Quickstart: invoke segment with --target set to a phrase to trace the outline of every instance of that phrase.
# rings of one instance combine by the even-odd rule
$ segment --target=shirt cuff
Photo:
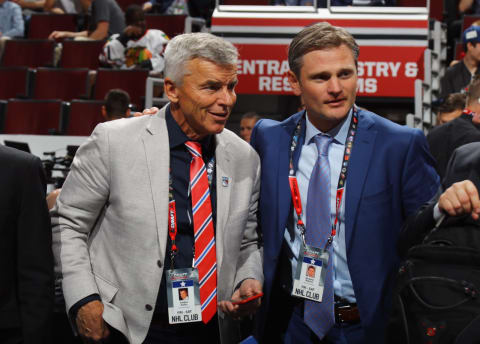
[[[78,312],[81,307],[90,302],[95,301],[101,301],[99,294],[92,294],[80,300],[71,307],[69,311],[70,319],[72,319],[72,321],[75,321]]]
[[[435,222],[438,222],[442,216],[443,214],[439,208],[438,202],[437,202],[434,207],[433,210],[433,218]]]

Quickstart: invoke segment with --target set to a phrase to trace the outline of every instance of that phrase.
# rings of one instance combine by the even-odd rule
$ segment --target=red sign
[[[421,77],[418,67],[422,62],[424,47],[391,47],[361,46],[358,67],[358,96],[393,97],[414,97],[414,80]],[[290,94],[291,90],[287,76],[289,68],[287,57],[288,46],[282,45],[259,45],[235,44],[239,51],[240,57],[238,68],[239,83],[235,91],[240,94]],[[381,55],[378,50],[382,50]]]

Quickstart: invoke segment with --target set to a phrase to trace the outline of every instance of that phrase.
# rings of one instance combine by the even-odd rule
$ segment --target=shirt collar
[[[348,114],[344,120],[335,127],[326,133],[324,133],[332,137],[337,144],[345,145],[345,144],[352,115],[352,109],[349,110]],[[306,129],[305,144],[309,144],[313,138],[313,137],[322,132],[315,127],[309,120],[307,114],[306,119]]]
[[[192,141],[188,137],[182,130],[178,124],[173,117],[170,110],[170,105],[167,105],[165,117],[169,139],[169,145],[170,149],[183,145],[188,141]],[[211,152],[212,148],[212,144],[214,136],[209,134],[208,136],[199,141],[202,146],[202,152],[207,154],[207,155]]]

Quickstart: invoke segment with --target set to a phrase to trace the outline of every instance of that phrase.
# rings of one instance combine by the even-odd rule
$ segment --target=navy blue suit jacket
[[[420,130],[401,126],[367,111],[359,110],[359,123],[349,164],[345,195],[345,212],[347,260],[363,328],[369,343],[383,343],[387,319],[390,308],[394,277],[399,261],[396,251],[396,243],[404,220],[432,197],[438,189],[439,179],[433,166],[434,162],[429,153],[424,135]],[[281,122],[270,120],[259,120],[252,133],[251,143],[260,156],[262,165],[261,190],[259,205],[259,222],[263,232],[264,250],[264,297],[258,320],[260,335],[262,331],[270,302],[276,302],[270,298],[288,217],[292,209],[291,194],[288,183],[289,150],[293,133],[304,112],[300,112]],[[298,164],[303,138],[295,151],[293,163]]]

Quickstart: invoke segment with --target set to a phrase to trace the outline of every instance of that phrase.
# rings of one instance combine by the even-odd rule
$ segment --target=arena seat
[[[476,21],[480,20],[480,16],[478,15],[464,15],[463,18],[462,29],[461,33],[463,34],[463,31],[469,27]]]
[[[135,4],[141,6],[147,1],[145,0],[116,0],[117,3],[124,12],[129,5]]]
[[[131,101],[138,109],[143,109],[144,105],[144,101],[141,98],[145,96],[146,82],[149,72],[149,70],[144,69],[122,70],[100,68],[97,72],[94,95],[94,99],[103,100],[108,91],[112,89],[119,88],[125,91],[130,95]]]
[[[34,99],[61,99],[67,101],[76,98],[88,98],[88,77],[89,69],[85,68],[66,69],[62,68],[38,68],[35,73],[34,81],[33,96]]]
[[[185,23],[186,15],[172,15],[150,14],[145,15],[146,25],[147,29],[159,29],[166,33],[169,38],[172,38],[177,35],[184,33],[185,29]]]
[[[64,132],[65,135],[78,136],[89,136],[92,132],[96,125],[104,121],[104,119],[101,113],[101,108],[104,104],[104,101],[96,100],[83,100],[73,99],[67,109],[68,117]]]
[[[56,30],[61,31],[68,31],[77,32],[77,18],[76,14],[62,14],[40,13],[33,13],[30,20],[27,37],[30,39],[47,39],[50,34],[51,33]]]
[[[53,66],[53,58],[55,42],[51,40],[37,40],[15,39],[6,41],[4,53],[1,66],[24,66],[33,68],[42,67]]]
[[[35,100],[9,99],[6,107],[3,133],[8,134],[27,134],[46,135],[59,132],[62,113],[62,108],[63,104],[61,100]]]
[[[59,65],[59,67],[66,68],[84,68],[95,69],[99,68],[99,55],[102,51],[104,45],[106,41],[102,40],[86,41],[80,41],[66,40],[62,42],[63,47]]]
[[[463,58],[464,48],[464,44],[460,42],[457,42],[455,46],[455,54],[454,56],[455,60],[459,60]]]
[[[29,96],[28,87],[29,89],[29,69],[26,67],[0,67],[0,99],[17,98],[21,98]]]

